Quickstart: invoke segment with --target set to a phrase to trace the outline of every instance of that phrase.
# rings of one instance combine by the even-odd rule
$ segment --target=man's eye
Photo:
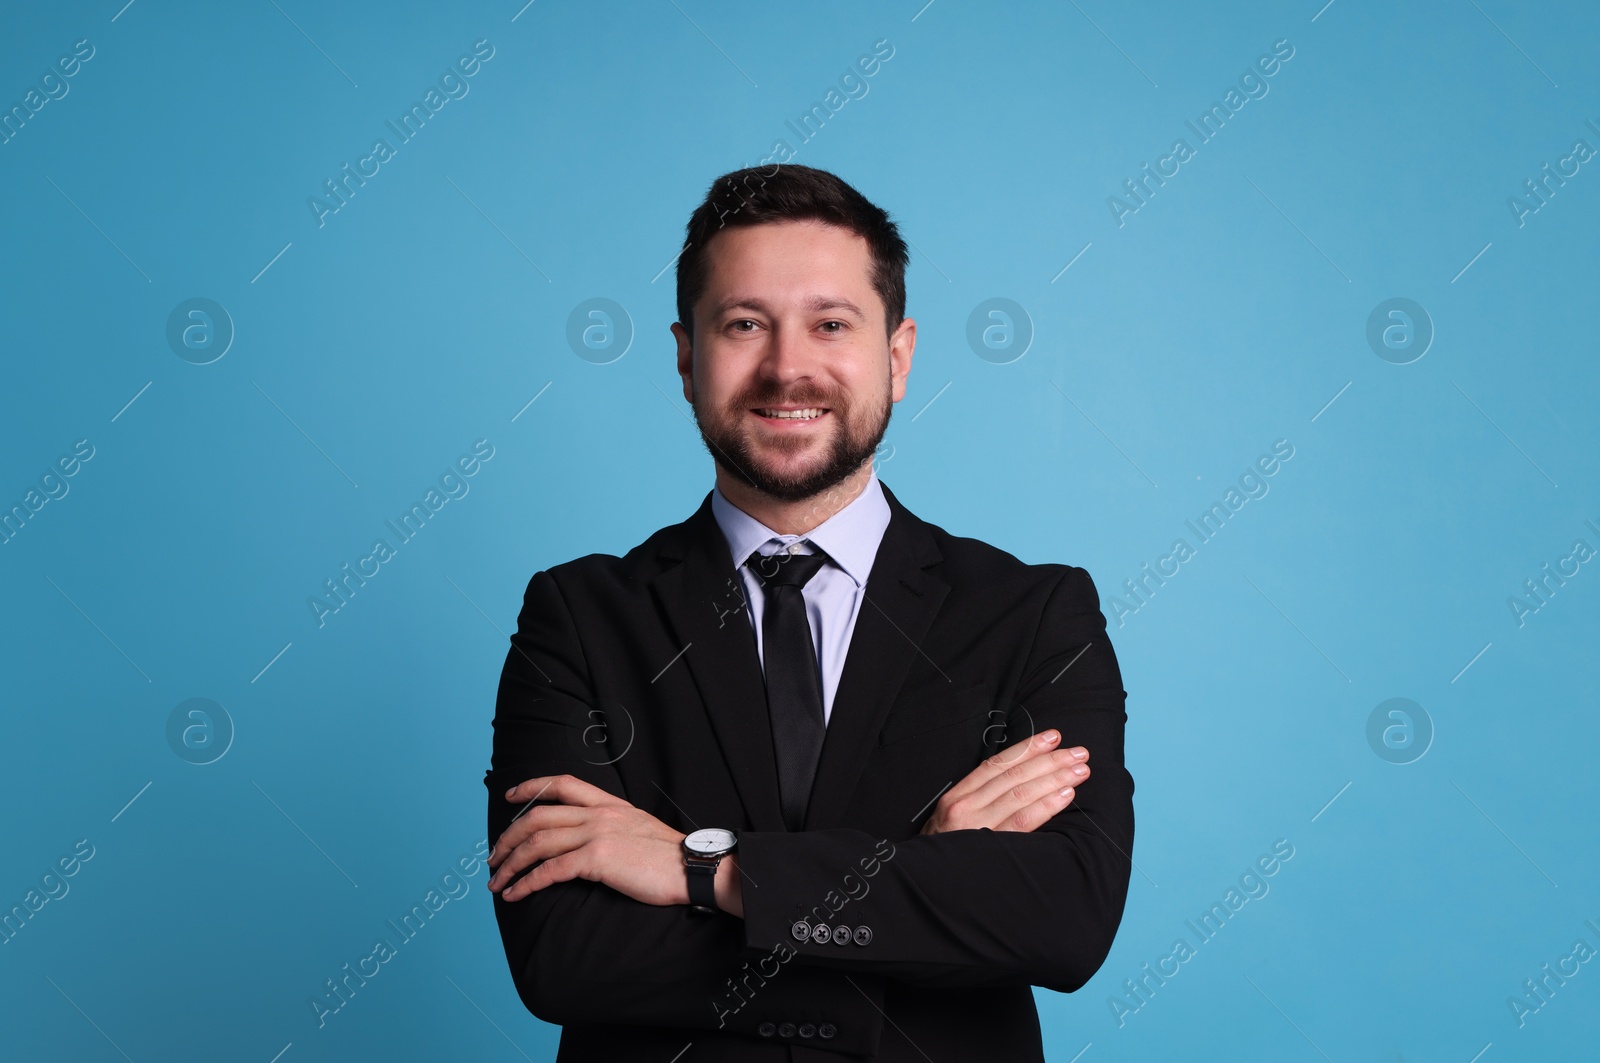
[[[844,327],[844,323],[836,320],[824,322],[823,324],[826,329],[829,326],[837,326],[826,330],[833,332],[842,331]]]
[[[731,323],[730,327],[732,327],[737,331],[749,331],[738,327],[742,325],[749,325],[754,327],[756,323],[748,319],[740,319]]]

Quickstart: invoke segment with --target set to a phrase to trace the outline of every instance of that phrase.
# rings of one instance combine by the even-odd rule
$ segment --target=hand
[[[689,903],[681,842],[686,836],[609,792],[569,775],[530,778],[506,792],[507,801],[555,800],[561,803],[533,805],[517,818],[496,841],[487,862],[496,871],[487,884],[490,891],[501,890],[501,900],[512,901],[557,882],[579,879],[600,882],[643,903],[663,906]],[[504,888],[522,869],[533,868],[509,888]]]
[[[1031,832],[1071,804],[1078,786],[1089,777],[1087,748],[1055,749],[1062,736],[1053,728],[1033,736],[1023,748],[1010,747],[988,758],[938,799],[934,812],[924,824],[921,834],[935,834],[952,830],[985,828],[1019,832]]]

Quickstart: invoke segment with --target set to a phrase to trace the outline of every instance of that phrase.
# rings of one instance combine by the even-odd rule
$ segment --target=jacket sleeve
[[[527,1009],[538,1018],[554,1024],[649,1024],[756,1035],[762,1022],[827,1021],[835,1027],[831,1049],[866,1055],[876,1051],[882,1027],[883,984],[879,977],[799,967],[787,937],[754,950],[746,947],[739,919],[727,914],[701,915],[684,906],[656,906],[640,902],[598,882],[575,880],[553,884],[510,903],[495,892],[493,904],[513,982]],[[500,679],[494,719],[491,767],[484,778],[488,793],[488,839],[497,841],[522,808],[503,799],[505,790],[528,778],[566,773],[630,800],[607,746],[580,639],[555,577],[540,571],[530,581]]]
[[[837,829],[798,833],[740,832],[739,848],[745,878],[744,929],[748,945],[757,950],[788,939],[795,914],[827,894],[823,916],[838,905],[837,924],[869,923],[872,936],[866,948],[840,949],[826,943],[796,942],[797,963],[880,975],[909,983],[943,987],[1030,984],[1068,993],[1084,985],[1104,962],[1121,919],[1129,882],[1134,825],[1133,781],[1124,764],[1125,692],[1092,579],[1081,568],[1067,568],[1045,604],[1008,722],[1008,745],[1019,745],[1044,728],[1059,728],[1062,748],[1083,744],[1090,752],[1091,777],[1078,789],[1072,804],[1032,833],[966,829],[894,841],[872,856],[876,840],[857,830]]]

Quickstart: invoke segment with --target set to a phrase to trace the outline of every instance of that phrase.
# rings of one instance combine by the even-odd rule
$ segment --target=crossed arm
[[[1090,977],[1108,950],[1125,900],[1132,835],[1131,780],[1122,764],[1123,692],[1092,584],[1082,570],[1068,569],[1050,598],[1019,694],[1039,732],[989,758],[943,795],[919,836],[894,843],[894,859],[877,864],[874,944],[870,953],[788,944],[793,898],[821,899],[819,884],[835,883],[878,841],[859,831],[741,832],[738,856],[724,860],[717,879],[718,907],[745,920],[690,917],[679,832],[628,802],[615,768],[561,757],[572,721],[585,719],[587,669],[558,586],[547,572],[533,577],[502,677],[490,793],[491,891],[518,990],[533,1014],[552,1022],[628,1022],[742,1030],[770,1015],[791,1014],[795,1002],[861,1018],[860,1028],[876,1031],[884,977],[935,985],[1035,984],[1070,992]],[[745,960],[778,952],[801,959],[734,1016],[716,1005]],[[1096,785],[1080,793],[1090,747],[1102,758]],[[746,898],[746,881],[769,886],[765,898]],[[971,871],[979,865],[985,876],[975,893]],[[844,1023],[838,1048],[850,1050]]]
[[[527,806],[496,841],[487,861],[495,871],[486,885],[511,902],[554,884],[577,878],[598,882],[640,902],[657,906],[690,904],[681,845],[685,835],[613,794],[569,774],[528,778],[505,792],[505,801]],[[920,834],[982,829],[1031,832],[1068,806],[1089,774],[1088,751],[1083,746],[1059,749],[1060,732],[1052,728],[1033,736],[1021,746],[1007,748],[990,757],[941,796]],[[736,852],[720,862],[715,882],[718,907],[733,916],[743,918],[743,891]]]

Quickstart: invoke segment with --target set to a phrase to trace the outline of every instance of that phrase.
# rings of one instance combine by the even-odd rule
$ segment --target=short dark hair
[[[703,203],[694,212],[688,222],[685,245],[677,264],[677,310],[680,323],[692,340],[694,307],[705,290],[710,269],[705,252],[711,239],[726,226],[748,226],[792,220],[817,220],[844,228],[866,239],[872,260],[870,282],[885,306],[886,331],[890,336],[905,317],[905,271],[909,258],[906,244],[890,216],[833,173],[798,164],[773,164],[771,168],[754,167],[737,170],[714,179]]]

